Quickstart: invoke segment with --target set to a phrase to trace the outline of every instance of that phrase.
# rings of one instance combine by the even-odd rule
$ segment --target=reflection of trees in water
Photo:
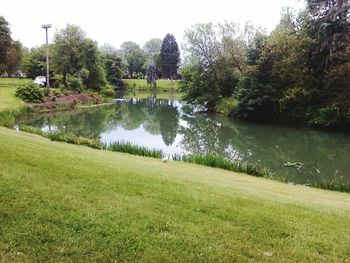
[[[147,132],[154,135],[161,135],[165,144],[169,145],[173,144],[177,134],[179,119],[179,114],[177,108],[172,100],[158,100],[151,96],[149,99],[137,100],[132,100],[124,103],[120,103],[110,106],[85,109],[69,112],[63,112],[51,114],[34,115],[28,116],[22,120],[17,120],[21,123],[38,127],[48,127],[49,130],[57,129],[63,132],[72,132],[80,136],[92,138],[99,138],[103,132],[114,130],[119,126],[127,130],[134,130],[138,128],[142,125]]]
[[[127,130],[133,130],[142,126],[148,133],[155,135],[161,135],[164,142],[168,146],[173,144],[177,134],[182,134],[181,147],[189,154],[201,153],[205,154],[212,153],[217,153],[227,158],[252,162],[260,162],[275,171],[277,175],[287,176],[297,182],[303,182],[319,178],[329,178],[343,176],[350,180],[349,160],[350,148],[349,136],[335,133],[326,133],[308,129],[302,129],[235,122],[227,118],[200,114],[192,114],[189,106],[184,110],[181,119],[187,124],[179,127],[180,114],[176,104],[172,101],[151,99],[145,100],[132,101],[125,103],[120,103],[107,107],[102,107],[83,109],[72,112],[66,112],[40,115],[34,114],[17,122],[40,127],[49,127],[91,138],[99,138],[102,133],[114,130],[118,127],[122,127]],[[282,164],[286,162],[303,162],[306,166],[299,171],[293,168],[287,168]]]
[[[56,129],[63,132],[71,132],[80,136],[91,138],[99,138],[101,133],[108,129],[108,120],[112,118],[110,109],[106,107],[95,108],[85,109],[68,112],[63,112],[47,114],[36,114],[28,116],[26,120],[19,120],[19,123],[23,123],[37,127],[47,127],[49,131]]]
[[[168,146],[172,145],[177,135],[178,130],[179,126],[179,114],[177,108],[172,105],[172,104],[168,102],[169,103],[162,103],[162,104],[157,110],[156,117],[159,121],[160,130],[164,143]]]
[[[203,115],[192,116],[186,115],[182,118],[187,122],[188,128],[182,126],[180,130],[184,136],[181,145],[188,153],[216,153],[227,158],[251,162],[260,162],[276,172],[276,176],[286,176],[293,179],[296,182],[305,182],[321,178],[332,178],[342,175],[347,176],[350,181],[348,167],[350,147],[344,147],[349,141],[348,137],[335,134],[330,134],[308,129],[303,130],[289,127],[284,127],[272,126],[235,122],[224,117],[206,117]],[[286,168],[283,164],[287,162],[303,162],[306,166],[299,170],[292,168]]]

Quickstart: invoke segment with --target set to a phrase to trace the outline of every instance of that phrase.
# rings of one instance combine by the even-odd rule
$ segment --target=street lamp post
[[[41,26],[43,27],[42,28],[46,30],[46,80],[47,88],[50,88],[49,73],[49,53],[48,36],[48,29],[51,28],[51,24],[45,24]]]

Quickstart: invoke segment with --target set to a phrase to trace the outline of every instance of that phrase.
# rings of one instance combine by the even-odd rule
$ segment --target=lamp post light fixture
[[[48,29],[51,28],[52,25],[50,24],[46,24],[42,25],[42,28],[46,30],[46,82],[47,88],[50,88],[49,73],[49,53],[48,36]]]

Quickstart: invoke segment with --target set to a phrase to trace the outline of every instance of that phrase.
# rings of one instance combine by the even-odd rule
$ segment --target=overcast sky
[[[148,40],[154,37],[163,38],[166,33],[173,33],[181,44],[184,31],[196,23],[209,22],[235,22],[241,24],[250,21],[271,31],[279,21],[281,11],[283,7],[290,6],[298,10],[304,6],[304,0],[251,0],[247,1],[241,0],[175,0],[171,1],[165,0],[72,0],[8,0],[1,3],[0,13],[11,25],[14,40],[20,40],[25,46],[30,47],[42,44],[45,40],[45,35],[41,25],[45,23],[51,23],[53,27],[50,31],[51,39],[54,32],[58,29],[65,27],[67,23],[77,25],[87,32],[87,36],[97,41],[99,45],[107,43],[119,48],[120,44],[129,40],[135,41],[142,46]]]

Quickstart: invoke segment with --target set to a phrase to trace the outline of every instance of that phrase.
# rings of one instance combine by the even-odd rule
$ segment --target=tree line
[[[50,55],[50,83],[57,87],[64,86],[73,90],[81,91],[86,88],[99,91],[107,84],[111,84],[116,88],[122,86],[121,78],[144,78],[146,75],[150,84],[154,85],[156,79],[163,78],[177,78],[177,74],[180,60],[179,49],[175,37],[171,34],[167,34],[163,40],[156,38],[147,41],[142,49],[137,43],[130,41],[124,42],[119,50],[107,44],[99,48],[96,41],[86,37],[86,33],[78,26],[68,24],[66,28],[56,31],[53,38],[53,43],[49,45]],[[0,75],[16,76],[24,73],[26,77],[33,79],[38,76],[46,76],[46,45],[29,49],[25,48],[17,41],[12,40],[9,24],[4,18],[0,16]]]
[[[50,45],[52,65],[50,75],[56,85],[65,85],[72,89],[80,90],[86,87],[98,90],[107,83],[120,87],[122,78],[146,78],[149,84],[154,85],[157,78],[181,78],[180,87],[186,94],[184,99],[205,105],[210,110],[216,110],[223,101],[230,101],[229,114],[242,120],[268,121],[346,129],[350,129],[350,53],[349,16],[350,0],[306,0],[306,8],[297,14],[290,8],[284,8],[279,23],[271,33],[249,23],[242,27],[234,23],[208,23],[195,25],[186,31],[184,37],[182,63],[179,71],[180,57],[179,47],[173,35],[167,34],[164,39],[152,38],[141,48],[137,43],[130,41],[122,43],[120,50],[108,45],[98,47],[96,42],[86,37],[85,32],[77,26],[69,25],[55,33],[53,44]],[[45,46],[37,47],[30,50],[23,48],[20,43],[11,39],[9,26],[4,18],[0,16],[0,74],[14,72],[20,68],[31,78],[40,75],[45,75]]]
[[[210,109],[214,110],[218,103],[225,98],[235,100],[237,106],[232,110],[231,115],[241,119],[259,121],[270,121],[346,129],[350,129],[350,46],[349,23],[349,0],[306,0],[306,9],[297,14],[287,7],[282,13],[280,22],[272,32],[268,34],[260,28],[248,24],[242,28],[233,23],[215,24],[198,24],[186,31],[184,47],[185,55],[185,64],[182,69],[182,77],[181,88],[187,92],[187,100],[203,103]]]

